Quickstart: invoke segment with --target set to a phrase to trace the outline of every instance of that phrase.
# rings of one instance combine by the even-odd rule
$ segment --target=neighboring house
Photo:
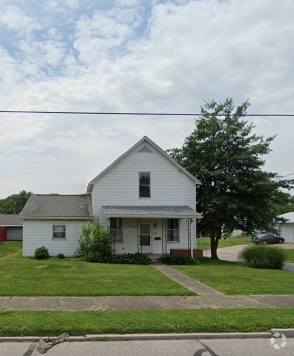
[[[9,240],[19,241],[23,240],[23,221],[20,219],[18,214],[0,214],[0,241],[4,241]]]
[[[294,243],[294,212],[290,212],[281,215],[277,217],[280,218],[282,218],[286,221],[282,223],[283,222],[278,223],[279,230],[280,232],[280,236],[284,237],[285,238],[285,242],[289,242]]]
[[[117,254],[140,252],[152,254],[169,253],[171,249],[187,249],[192,252],[196,245],[196,219],[202,217],[196,211],[196,186],[202,184],[146,136],[121,156],[88,184],[86,195],[64,196],[32,195],[20,215],[24,222],[24,233],[23,256],[33,256],[36,248],[44,245],[52,256],[61,253],[72,256],[79,245],[78,241],[82,231],[82,224],[99,217],[100,223],[110,228],[112,233],[115,250]]]

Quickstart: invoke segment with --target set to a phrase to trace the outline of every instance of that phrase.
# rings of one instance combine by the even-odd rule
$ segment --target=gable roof
[[[278,218],[284,218],[286,220],[285,223],[294,223],[294,212],[289,212],[278,216]],[[281,225],[281,222],[280,223]]]
[[[129,154],[139,147],[142,143],[146,142],[160,153],[172,163],[179,169],[183,172],[191,179],[196,183],[194,184],[201,184],[201,182],[191,174],[184,168],[178,163],[168,154],[163,150],[149,138],[145,136],[127,151],[118,158],[110,165],[98,175],[93,179],[89,182],[87,189],[87,193],[90,193],[92,189],[95,182],[109,171],[116,165],[124,158]]]
[[[21,226],[23,225],[23,221],[19,218],[19,214],[0,214],[0,227],[8,227],[17,226]]]
[[[24,219],[29,218],[38,218],[51,219],[55,218],[59,219],[61,218],[85,220],[94,218],[93,215],[93,210],[90,195],[86,194],[78,195],[45,195],[37,194],[31,196],[20,214],[20,218]]]

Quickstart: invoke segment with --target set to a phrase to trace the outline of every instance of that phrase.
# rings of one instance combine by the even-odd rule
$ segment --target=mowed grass
[[[21,249],[22,247],[22,241],[6,241],[2,243],[0,243],[0,258],[17,251]]]
[[[294,273],[291,271],[280,270],[258,269],[248,267],[237,263],[219,260],[212,260],[208,258],[199,258],[200,262],[199,265],[193,266],[172,266],[177,270],[196,280],[201,282],[223,293],[232,295],[235,294],[245,295],[260,294],[294,294]]]
[[[294,263],[294,249],[285,249],[284,252],[285,250],[286,258],[286,262],[293,263]],[[293,246],[294,248],[294,245]]]
[[[219,248],[232,246],[239,245],[243,245],[250,244],[251,242],[251,237],[242,236],[240,237],[230,237],[226,239],[220,239],[219,242],[218,246]],[[210,250],[210,238],[206,237],[202,238],[197,238],[197,248],[205,250]]]
[[[144,295],[194,295],[196,294],[178,284],[150,266],[105,264],[95,263],[91,263],[79,260],[68,261],[62,260],[36,260],[32,258],[24,258],[19,253],[8,257],[0,261],[0,296],[100,296],[131,295],[135,296]]]
[[[216,310],[207,309],[199,310],[148,310],[126,311],[115,311],[111,310],[105,311],[54,312],[34,312],[30,311],[20,312],[10,311],[0,312],[0,336],[35,336],[39,335],[56,336],[66,331],[71,335],[101,334],[112,333],[124,334],[139,333],[172,333],[207,332],[258,332],[267,331],[273,328],[294,328],[294,309],[244,309],[226,310],[222,309]]]

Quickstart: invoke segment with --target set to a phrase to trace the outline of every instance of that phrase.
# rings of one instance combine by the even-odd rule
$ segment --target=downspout
[[[137,217],[137,251],[139,254],[139,245],[140,247],[139,238],[139,220]]]
[[[195,218],[195,249],[197,249],[197,218]]]
[[[164,251],[163,245],[164,241],[163,236],[163,218],[162,220],[162,239],[161,237],[162,243],[162,257],[164,255],[163,251]]]
[[[192,238],[192,234],[191,229],[192,219],[189,219],[190,231],[191,246],[191,256],[193,259],[193,245],[192,240],[193,242]]]

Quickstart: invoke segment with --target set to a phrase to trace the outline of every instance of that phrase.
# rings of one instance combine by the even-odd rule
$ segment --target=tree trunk
[[[216,237],[212,237],[214,238],[211,238],[211,259],[218,259],[217,253],[218,243],[218,239]]]

